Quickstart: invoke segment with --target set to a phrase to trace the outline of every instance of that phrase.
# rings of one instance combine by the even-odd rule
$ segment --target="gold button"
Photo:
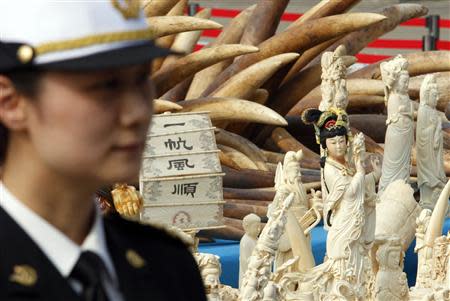
[[[126,253],[126,258],[131,266],[137,269],[144,267],[146,263],[144,259],[135,251],[131,249],[128,249]]]
[[[13,275],[12,273],[9,279],[12,282],[14,282],[24,286],[32,286],[36,283],[38,278],[37,273],[35,269],[28,265],[15,265],[13,269]]]
[[[31,47],[27,45],[21,45],[17,51],[17,56],[20,62],[24,64],[29,63],[32,59],[34,55],[34,51],[33,51],[32,47]]]

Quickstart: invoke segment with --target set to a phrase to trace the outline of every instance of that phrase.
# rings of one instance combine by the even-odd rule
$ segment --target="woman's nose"
[[[121,115],[121,124],[126,127],[131,127],[140,124],[149,123],[152,113],[153,103],[152,99],[148,96],[144,94],[137,91],[132,91],[127,93],[127,94],[124,98]]]

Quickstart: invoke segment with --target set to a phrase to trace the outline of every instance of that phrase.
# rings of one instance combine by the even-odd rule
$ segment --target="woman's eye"
[[[115,89],[119,87],[120,85],[120,84],[119,80],[115,79],[111,79],[102,83],[101,87],[105,89]]]
[[[139,85],[146,84],[149,79],[150,76],[148,72],[146,72],[144,73],[139,75],[136,80],[136,84]]]
[[[109,90],[118,89],[120,86],[120,81],[117,79],[113,78],[105,80],[101,81],[100,81],[92,85],[89,89],[89,90],[96,91]]]

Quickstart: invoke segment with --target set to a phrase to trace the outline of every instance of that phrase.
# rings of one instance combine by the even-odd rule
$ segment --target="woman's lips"
[[[113,147],[113,150],[117,151],[128,152],[137,152],[143,150],[144,146],[144,143],[131,143],[127,144],[119,145]]]

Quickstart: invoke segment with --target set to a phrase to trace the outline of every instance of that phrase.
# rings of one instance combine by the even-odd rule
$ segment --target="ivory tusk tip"
[[[162,113],[168,111],[176,111],[181,110],[184,108],[181,106],[173,102],[161,99],[154,99],[153,103],[154,105],[154,113],[157,114]]]

